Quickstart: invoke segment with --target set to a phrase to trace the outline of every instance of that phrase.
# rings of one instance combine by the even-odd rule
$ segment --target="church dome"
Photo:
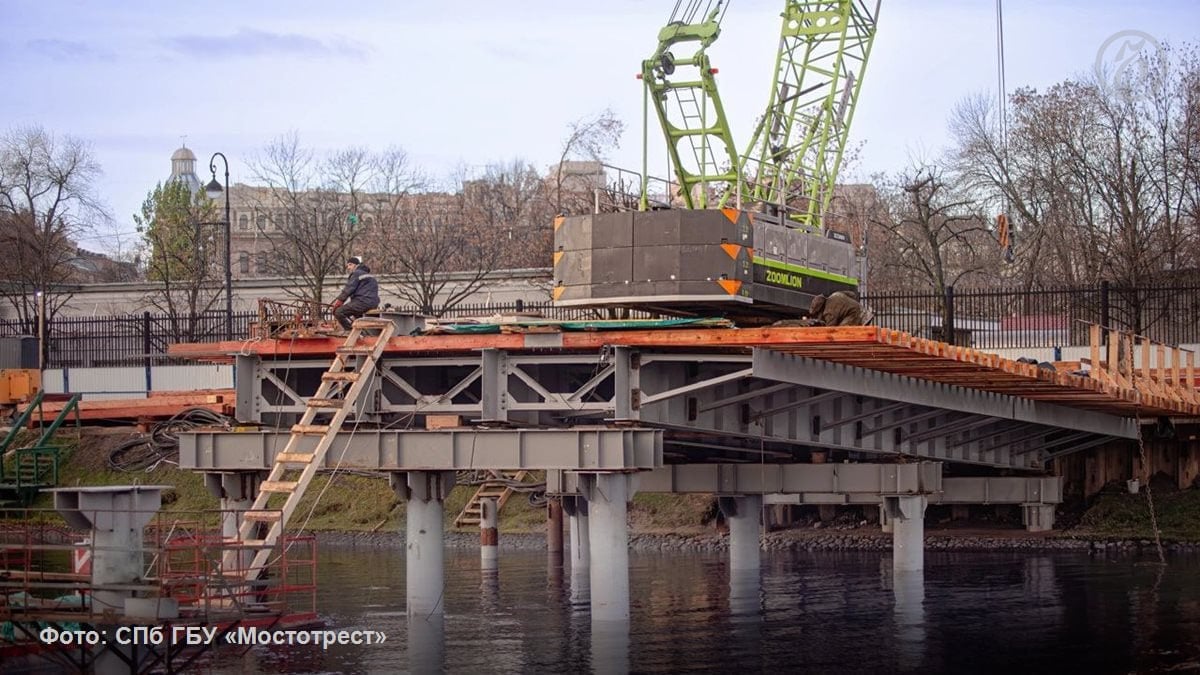
[[[195,194],[200,188],[200,182],[195,172],[196,156],[191,150],[184,146],[176,150],[171,157],[172,172],[168,182],[179,181],[187,185],[190,191]]]
[[[174,152],[171,157],[172,162],[179,161],[188,161],[195,162],[197,158],[192,151],[185,146],[183,146]]]

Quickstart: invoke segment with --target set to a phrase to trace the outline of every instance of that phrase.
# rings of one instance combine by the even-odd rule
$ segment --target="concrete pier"
[[[418,620],[444,614],[443,594],[444,584],[443,501],[453,486],[455,474],[451,471],[415,471],[392,474],[392,485],[398,496],[406,501],[406,607],[411,627],[418,625]]]
[[[261,480],[261,474],[257,472],[244,472],[204,473],[205,484],[209,493],[218,498],[219,502],[222,537],[228,540],[238,540],[242,518],[242,514],[252,506]],[[239,569],[246,569],[254,558],[254,550],[246,550],[239,553]]]
[[[924,549],[923,545],[924,527],[924,515],[928,499],[923,495],[884,495],[884,505],[893,525],[893,569],[897,572],[923,571]]]
[[[627,626],[629,619],[629,593],[627,503],[635,490],[632,475],[619,473],[600,473],[596,474],[581,474],[581,486],[588,501],[591,609],[593,627],[598,622],[624,622]]]
[[[130,611],[126,606],[132,606],[136,615],[145,601],[134,597],[134,591],[104,587],[136,584],[142,580],[144,568],[143,529],[161,507],[161,492],[171,486],[106,486],[51,489],[55,508],[70,526],[91,531],[92,555],[90,613],[94,615],[124,616]],[[99,649],[92,666],[93,670],[100,675],[132,671],[130,664],[134,659],[130,645],[113,644]]]
[[[733,497],[719,497],[719,503],[729,526],[730,538],[729,549],[731,570],[759,570],[761,563],[760,534],[761,530],[762,497],[758,494]]]
[[[480,548],[481,570],[495,570],[498,565],[498,506],[495,499],[481,499],[480,504],[481,511],[480,528]]]

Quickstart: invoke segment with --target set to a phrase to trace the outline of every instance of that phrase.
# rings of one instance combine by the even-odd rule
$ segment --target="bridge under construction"
[[[225,534],[265,549],[286,529],[287,514],[318,467],[386,471],[398,496],[407,501],[407,605],[410,616],[440,613],[443,582],[443,501],[461,470],[546,470],[548,495],[561,499],[569,519],[573,560],[589,569],[593,621],[624,621],[629,613],[626,502],[638,491],[715,493],[730,525],[730,567],[757,570],[761,511],[764,504],[878,505],[883,527],[893,533],[893,567],[897,572],[923,569],[923,515],[928,504],[1019,504],[1028,530],[1050,529],[1062,482],[1047,471],[1053,459],[1117,440],[1138,438],[1143,417],[1200,418],[1192,355],[1113,332],[1080,372],[1052,370],[877,327],[774,327],[743,329],[702,321],[552,322],[515,318],[409,334],[411,318],[360,321],[348,339],[290,336],[236,342],[174,345],[176,357],[236,362],[237,417],[260,425],[244,431],[198,431],[181,436],[181,466],[203,472],[224,509],[241,514]]]

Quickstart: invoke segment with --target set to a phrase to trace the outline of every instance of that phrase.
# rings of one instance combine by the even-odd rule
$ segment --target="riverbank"
[[[1025,533],[1015,509],[1007,516],[993,508],[972,509],[973,519],[954,521],[946,508],[931,507],[926,518],[926,549],[931,550],[989,551],[1004,550],[1154,551],[1154,530],[1145,494],[1132,494],[1116,486],[1086,501],[1060,507],[1057,529],[1047,533]],[[332,545],[402,548],[405,504],[396,497],[381,474],[356,471],[318,474],[291,522]],[[168,459],[135,471],[120,471],[109,464],[109,452],[134,434],[124,429],[85,430],[84,436],[65,450],[59,485],[163,484],[173,487],[164,493],[164,512],[188,518],[218,509],[219,501],[207,491],[199,473],[179,469]],[[710,495],[639,494],[630,502],[629,514],[631,546],[638,550],[720,551],[727,547],[728,536],[714,529],[714,501]],[[769,550],[890,550],[892,536],[882,532],[869,513],[850,508],[831,521],[821,521],[814,506],[799,514],[794,528],[766,533],[762,546]],[[1176,490],[1161,482],[1152,484],[1157,526],[1167,551],[1200,551],[1200,489]],[[517,493],[502,510],[500,521],[502,547],[545,549],[545,512]],[[476,547],[479,537],[477,529],[451,530],[451,525],[475,489],[470,486],[457,486],[445,503],[446,542],[451,546]],[[48,510],[52,505],[49,495],[43,495],[34,506]]]
[[[1024,552],[1070,551],[1093,554],[1157,554],[1154,541],[1150,539],[1119,539],[1091,538],[1057,532],[1036,534],[1008,531],[980,532],[933,531],[925,534],[926,551],[987,552],[1005,551]],[[861,531],[826,532],[822,533],[803,530],[783,530],[765,534],[761,540],[761,549],[768,551],[887,551],[892,549],[892,534],[865,528]],[[728,550],[728,534],[714,533],[671,534],[630,531],[630,549],[642,552],[689,552],[718,553]],[[405,546],[404,531],[391,532],[320,532],[316,535],[319,546],[325,547],[403,550]],[[501,533],[498,544],[501,550],[528,551],[548,550],[544,533]],[[448,548],[473,549],[479,547],[480,537],[474,532],[447,531],[443,540]],[[1164,551],[1171,554],[1200,553],[1200,542],[1163,541]]]

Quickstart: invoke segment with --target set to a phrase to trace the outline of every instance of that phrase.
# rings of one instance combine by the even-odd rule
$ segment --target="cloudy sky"
[[[611,107],[628,125],[621,148],[609,160],[635,170],[641,163],[642,94],[635,76],[675,3],[671,0],[457,2],[293,0],[289,2],[0,0],[0,57],[6,93],[0,98],[0,131],[30,123],[90,141],[105,174],[98,188],[114,218],[114,232],[132,234],[132,215],[153,185],[170,174],[169,156],[184,140],[201,159],[199,174],[207,179],[207,158],[218,149],[229,156],[233,181],[250,179],[246,161],[280,134],[295,131],[305,145],[319,149],[401,146],[431,174],[445,176],[454,169],[522,158],[542,168],[554,161],[570,122]],[[945,122],[954,104],[970,94],[996,92],[995,0],[883,0],[875,49],[864,82],[852,138],[864,143],[862,158],[849,179],[905,167],[913,157],[934,157],[946,143]],[[1200,3],[1195,0],[1004,0],[1008,87],[1043,86],[1092,71],[1105,40],[1120,31],[1142,31],[1160,42],[1178,43],[1200,39]],[[719,41],[709,50],[736,140],[744,145],[767,97],[782,0],[732,0]],[[665,174],[657,128],[652,128],[652,173]],[[111,250],[114,239],[109,234],[84,245]]]

